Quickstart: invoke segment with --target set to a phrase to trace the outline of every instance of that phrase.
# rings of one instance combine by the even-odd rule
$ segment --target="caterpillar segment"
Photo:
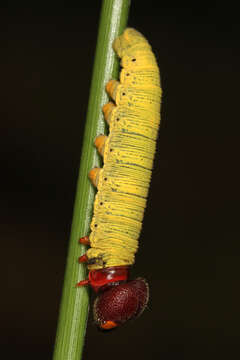
[[[95,145],[103,158],[104,163],[103,168],[93,168],[88,175],[92,183],[98,190],[95,198],[93,215],[90,235],[83,237],[78,241],[82,244],[90,246],[86,253],[79,258],[79,262],[87,264],[89,271],[88,279],[80,281],[77,286],[90,285],[97,294],[93,309],[94,318],[98,327],[103,330],[110,330],[141,314],[147,305],[149,294],[149,289],[146,280],[140,277],[134,280],[129,279],[130,267],[134,262],[134,257],[138,247],[138,239],[141,229],[143,217],[150,181],[157,136],[160,120],[160,104],[161,94],[159,70],[156,61],[149,44],[142,34],[128,27],[123,34],[114,41],[113,48],[121,59],[121,66],[120,81],[110,80],[106,85],[106,90],[112,100],[103,106],[104,117],[109,126],[109,136],[99,135],[95,140]]]

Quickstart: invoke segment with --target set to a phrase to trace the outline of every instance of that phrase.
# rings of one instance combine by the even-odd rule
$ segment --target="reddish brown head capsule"
[[[139,278],[135,280],[129,281],[129,266],[116,266],[114,267],[103,268],[98,270],[91,270],[89,273],[88,279],[80,281],[76,286],[81,286],[90,285],[94,291],[99,294],[94,303],[94,318],[95,322],[100,329],[109,330],[121,325],[130,319],[138,317],[143,311],[148,303],[149,295],[149,289],[146,280]],[[84,257],[83,255],[80,259]]]
[[[94,319],[96,323],[101,329],[106,330],[112,329],[124,323],[129,320],[138,316],[142,313],[146,306],[148,301],[149,295],[149,290],[147,282],[143,278],[138,278],[138,279],[123,283],[118,284],[114,283],[104,291],[99,294],[95,301],[94,306]]]

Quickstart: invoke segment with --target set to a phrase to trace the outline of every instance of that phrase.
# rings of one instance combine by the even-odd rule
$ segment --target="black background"
[[[234,2],[209,1],[205,2],[182,1],[177,3],[156,1],[133,1],[128,24],[140,31],[150,40],[160,66],[163,91],[162,122],[150,194],[133,275],[140,275],[148,278],[151,288],[151,297],[148,309],[138,320],[108,334],[99,333],[89,320],[83,359],[147,359],[151,358],[172,359],[215,359],[221,357],[234,358],[239,356],[240,327],[239,264],[240,249],[239,208],[239,42],[238,10]],[[73,1],[43,2],[10,1],[1,11],[1,142],[1,236],[2,240],[1,263],[1,351],[6,352],[4,359],[51,359],[62,287],[81,148],[101,2],[97,1]]]

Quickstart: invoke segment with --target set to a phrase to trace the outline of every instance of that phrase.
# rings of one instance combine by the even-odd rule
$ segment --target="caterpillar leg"
[[[97,136],[94,142],[95,145],[97,149],[101,156],[105,155],[104,154],[105,143],[108,137],[105,135],[100,135],[98,136]]]
[[[104,117],[107,123],[110,124],[112,111],[116,108],[116,107],[113,102],[109,102],[105,104],[102,108],[103,114],[104,112]]]
[[[79,243],[85,245],[90,245],[90,243],[89,236],[85,236],[79,239]]]
[[[84,279],[86,280],[83,280],[77,283],[76,286],[77,287],[85,286],[89,284],[90,283],[89,279]]]
[[[79,257],[78,261],[79,263],[83,263],[88,262],[88,258],[86,254],[83,254],[83,255]]]
[[[97,187],[99,178],[99,176],[101,168],[94,168],[90,170],[89,175],[88,173],[89,178],[94,186]]]
[[[81,238],[80,237],[79,242],[80,244],[89,245],[90,245],[89,236],[85,236]],[[89,284],[89,279],[84,279],[86,280],[83,280],[76,284],[76,287],[84,286]],[[81,256],[80,256],[78,260],[79,263],[84,263],[88,261],[88,258],[86,254],[85,254]]]
[[[120,82],[116,80],[110,80],[106,85],[106,90],[110,97],[115,101],[116,99],[116,92],[117,88],[120,84]]]

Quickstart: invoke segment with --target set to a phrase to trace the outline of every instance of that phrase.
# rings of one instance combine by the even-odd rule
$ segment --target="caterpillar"
[[[150,45],[143,35],[134,29],[128,28],[113,42],[113,48],[121,60],[120,81],[110,80],[106,86],[106,90],[112,100],[103,106],[104,117],[109,126],[109,136],[99,135],[95,140],[95,145],[102,156],[104,163],[103,168],[93,168],[89,173],[89,177],[93,184],[98,190],[95,198],[93,216],[90,227],[91,231],[90,236],[83,236],[78,242],[90,246],[86,253],[79,258],[80,263],[87,263],[89,271],[88,279],[80,281],[76,286],[81,286],[89,284],[98,295],[95,301],[93,310],[95,322],[100,329],[107,330],[112,329],[141,314],[146,306],[149,298],[149,288],[145,279],[141,278],[129,281],[129,268],[134,262],[134,257],[138,247],[138,240],[142,224],[151,175],[158,131],[160,120],[160,112],[161,94],[159,69]]]

